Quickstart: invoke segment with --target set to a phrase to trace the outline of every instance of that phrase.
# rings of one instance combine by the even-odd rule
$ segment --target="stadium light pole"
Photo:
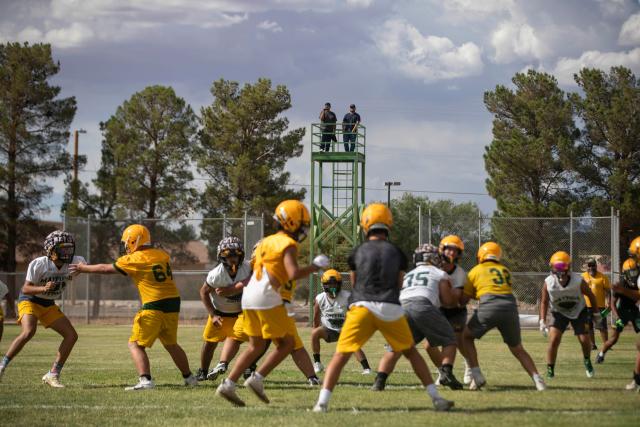
[[[388,181],[383,184],[387,187],[387,205],[390,209],[390,198],[391,186],[400,186],[401,184],[401,182],[393,181]]]

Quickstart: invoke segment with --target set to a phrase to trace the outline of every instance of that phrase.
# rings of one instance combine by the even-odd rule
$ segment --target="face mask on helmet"
[[[65,263],[69,263],[72,262],[75,252],[75,243],[59,243],[54,246],[51,256],[52,260],[59,260]]]
[[[558,262],[553,264],[552,264],[551,268],[552,274],[554,274],[558,279],[562,280],[566,278],[569,274],[569,264],[562,262]]]
[[[326,293],[333,298],[336,298],[339,293],[341,290],[341,282],[338,281],[333,278],[332,277],[329,281],[323,284],[323,289],[325,293]]]
[[[444,261],[450,264],[457,264],[461,254],[460,249],[455,246],[445,246],[442,251],[441,255]],[[452,251],[453,251],[453,255],[447,254]]]
[[[640,271],[636,268],[633,269],[625,270],[622,274],[625,280],[629,283],[634,285],[637,284],[638,276],[640,275]]]
[[[242,261],[244,257],[244,253],[241,251],[232,249],[228,249],[221,252],[219,258],[227,270],[233,275],[237,274],[238,267]]]
[[[310,227],[302,225],[304,226],[301,226],[297,233],[296,238],[297,241],[300,242],[304,241],[308,235],[309,229],[309,228]]]

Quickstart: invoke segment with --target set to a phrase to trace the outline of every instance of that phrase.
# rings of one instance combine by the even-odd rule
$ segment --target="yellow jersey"
[[[295,294],[295,290],[297,285],[295,280],[288,280],[284,285],[280,287],[280,294],[283,301],[289,302],[289,303],[293,301],[293,298]]]
[[[598,307],[596,308],[604,308],[606,305],[605,293],[611,289],[610,282],[607,276],[599,272],[596,273],[595,277],[591,276],[588,272],[584,272],[582,275],[583,280],[586,282],[595,296]],[[591,308],[591,303],[589,299],[585,296],[584,296],[587,306],[587,307]]]
[[[164,250],[153,248],[149,248],[135,251],[133,253],[119,257],[113,265],[119,272],[132,278],[139,291],[141,300],[143,304],[151,303],[156,301],[174,298],[179,298],[179,293],[173,278],[169,260],[169,256]]]
[[[298,243],[291,237],[282,230],[272,235],[265,237],[261,241],[256,249],[255,260],[253,266],[253,270],[258,280],[262,279],[262,271],[264,267],[271,278],[277,280],[281,287],[289,281],[289,277],[284,265],[283,259],[285,250],[293,246],[297,249]]]
[[[468,296],[474,299],[478,299],[483,295],[487,294],[502,295],[508,295],[512,294],[512,283],[511,274],[508,268],[498,262],[492,261],[488,261],[477,265],[468,273],[468,280],[464,286],[464,293]]]

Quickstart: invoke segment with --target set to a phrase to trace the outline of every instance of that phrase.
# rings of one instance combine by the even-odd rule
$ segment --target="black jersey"
[[[398,277],[401,271],[406,271],[408,264],[407,258],[398,247],[386,240],[368,240],[354,249],[348,259],[350,269],[356,272],[356,279],[351,296],[350,303],[361,301],[386,302],[400,305],[399,298],[400,289],[398,285]]]

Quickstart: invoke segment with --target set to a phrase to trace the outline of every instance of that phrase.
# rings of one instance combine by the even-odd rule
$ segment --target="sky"
[[[640,75],[640,2],[636,0],[308,0],[23,0],[17,1],[1,0],[0,5],[0,41],[50,42],[62,69],[52,81],[62,87],[62,96],[75,96],[79,105],[71,130],[84,129],[88,133],[80,135],[80,152],[89,158],[79,178],[90,182],[99,166],[101,138],[99,123],[108,119],[127,98],[150,85],[171,85],[196,111],[212,102],[211,83],[221,78],[250,84],[262,76],[289,87],[293,107],[285,113],[293,127],[307,127],[304,154],[286,163],[295,187],[310,184],[310,124],[316,121],[324,103],[329,101],[340,119],[354,102],[367,130],[367,200],[386,200],[385,181],[400,181],[391,196],[398,197],[406,190],[433,199],[476,202],[487,215],[495,209],[495,201],[486,194],[483,152],[491,140],[492,117],[483,106],[483,93],[500,84],[509,86],[514,74],[531,68],[552,73],[565,91],[578,91],[572,75],[585,66],[605,69],[622,64]],[[54,191],[44,203],[50,208],[40,216],[58,220],[64,187],[61,178],[53,181]],[[193,186],[201,187],[205,181],[197,179]]]

